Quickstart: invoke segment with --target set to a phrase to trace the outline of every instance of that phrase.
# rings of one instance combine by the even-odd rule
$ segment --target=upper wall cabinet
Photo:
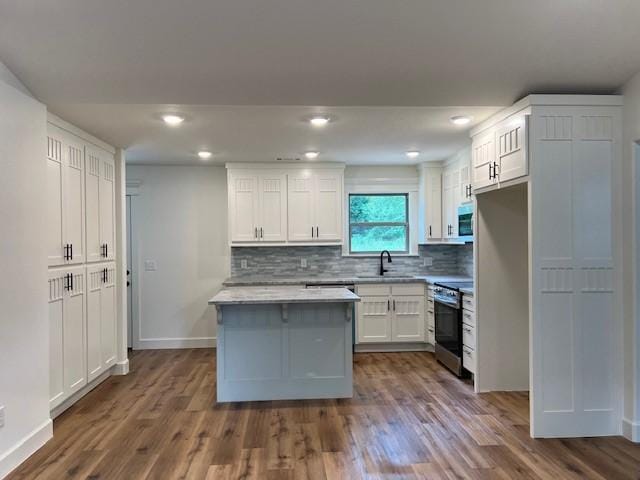
[[[419,228],[420,242],[440,241],[443,237],[442,230],[442,167],[423,164],[420,167],[419,192]]]
[[[230,237],[232,243],[249,242],[286,242],[287,233],[286,175],[281,173],[272,173],[268,171],[261,173],[243,172],[228,172]]]
[[[473,136],[472,149],[473,190],[476,191],[491,187],[520,178],[526,177],[528,173],[528,158],[527,145],[529,112],[525,110],[516,113],[492,125]]]
[[[49,122],[47,140],[47,222],[47,253],[49,266],[57,266],[115,259],[115,170],[114,155],[87,142]]]
[[[290,244],[300,242],[327,242],[340,243],[342,239],[343,177],[343,166],[318,168],[301,168],[297,166],[285,166],[277,168],[253,164],[228,164],[228,198],[230,243],[235,246],[269,244]]]
[[[78,138],[53,125],[48,123],[47,146],[47,217],[49,223],[47,230],[47,253],[49,266],[84,263],[85,257],[84,224],[85,220],[84,189],[84,145]]]
[[[328,241],[342,241],[342,209],[343,172],[334,170],[305,170],[298,172],[293,172],[288,174],[289,233],[288,237],[290,242],[309,241],[323,242]]]
[[[86,230],[87,262],[113,260],[115,255],[115,171],[114,156],[110,153],[88,144],[85,148],[86,154],[85,184],[86,188]]]

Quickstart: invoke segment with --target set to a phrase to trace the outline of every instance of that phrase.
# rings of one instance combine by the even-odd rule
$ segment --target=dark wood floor
[[[136,352],[131,359],[131,374],[109,379],[54,422],[54,438],[8,478],[12,479],[53,479],[76,478],[107,479],[323,479],[488,478],[619,479],[640,479],[640,447],[620,438],[557,440],[534,440],[529,437],[527,394],[509,393],[475,395],[471,387],[443,370],[429,353],[356,354],[354,399],[337,401],[260,402],[237,404],[215,404],[215,350],[168,350]]]

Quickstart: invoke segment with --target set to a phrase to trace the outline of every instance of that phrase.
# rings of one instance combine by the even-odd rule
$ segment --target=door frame
[[[127,203],[129,207],[127,214],[127,244],[130,248],[131,266],[130,275],[128,279],[131,283],[131,318],[129,318],[129,310],[127,307],[127,332],[130,329],[132,333],[131,343],[131,347],[134,351],[140,349],[140,316],[139,307],[140,303],[139,260],[139,243],[138,232],[135,226],[135,216],[136,206],[140,192],[141,181],[133,180],[127,180],[126,187],[126,191]]]

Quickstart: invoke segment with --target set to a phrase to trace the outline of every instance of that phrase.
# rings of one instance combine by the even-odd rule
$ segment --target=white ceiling
[[[217,126],[219,107],[190,107],[217,123],[203,126],[195,115],[191,126],[175,132],[159,131],[153,121],[144,127],[145,114],[167,104],[222,105],[443,106],[458,105],[485,106],[509,104],[527,93],[612,93],[640,68],[640,0],[134,0],[89,1],[85,0],[0,0],[0,57],[37,97],[82,127],[121,146],[132,146],[132,155],[140,161],[172,152],[173,161],[187,161],[183,149],[205,142],[235,160],[261,150],[266,157],[279,150],[305,148],[319,137],[301,129],[296,142],[278,144],[274,136],[293,140],[294,127],[280,129],[268,121],[232,108],[229,117],[237,125],[227,143],[225,137],[232,127]],[[392,119],[370,119],[375,128],[367,131],[359,110],[354,110],[353,138],[344,136],[345,143],[323,143],[316,147],[341,155],[352,150],[355,163],[364,157],[389,158],[384,149],[395,150],[409,142],[422,142],[435,158],[457,141],[448,132],[438,130],[437,110],[414,115],[402,110],[387,112]],[[424,137],[402,137],[404,131],[413,129]],[[350,122],[326,132],[349,131]],[[126,115],[111,123],[113,111]],[[270,118],[291,121],[288,113]],[[409,124],[418,118],[424,129]],[[398,126],[385,129],[382,123]]]
[[[473,116],[473,124],[481,122],[498,109],[494,107],[338,107],[326,108],[273,106],[192,106],[128,105],[54,105],[52,110],[68,121],[83,127],[111,144],[127,147],[127,161],[133,163],[176,164],[188,163],[195,164],[204,163],[195,155],[199,149],[211,150],[215,156],[206,163],[219,164],[235,161],[274,161],[278,157],[300,157],[304,161],[303,152],[310,150],[320,151],[320,155],[315,161],[337,161],[349,164],[414,164],[422,161],[441,160],[451,155],[470,141],[468,131],[472,126],[458,127],[448,122],[451,116],[464,114]],[[178,111],[188,118],[180,127],[167,127],[159,118],[161,113]],[[312,127],[306,120],[312,113],[328,113],[335,120],[323,128]],[[422,153],[418,159],[407,159],[405,151],[419,149]]]

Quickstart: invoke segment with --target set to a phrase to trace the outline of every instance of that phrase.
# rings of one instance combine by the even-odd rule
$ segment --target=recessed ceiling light
[[[461,126],[466,125],[471,122],[471,118],[467,116],[454,116],[450,118],[451,123]]]
[[[212,155],[213,154],[209,151],[199,151],[198,153],[198,157],[202,159],[209,159]]]
[[[162,120],[168,125],[171,126],[177,126],[181,124],[184,120],[184,117],[178,115],[172,114],[166,114],[162,116]]]
[[[413,159],[413,158],[417,158],[420,154],[420,152],[416,150],[406,151],[406,156]]]
[[[307,151],[309,152],[305,152],[305,157],[308,159],[314,159],[318,157],[319,153],[320,152],[314,151]]]
[[[313,126],[321,127],[327,125],[330,121],[330,117],[326,116],[317,115],[310,118],[309,121]]]

